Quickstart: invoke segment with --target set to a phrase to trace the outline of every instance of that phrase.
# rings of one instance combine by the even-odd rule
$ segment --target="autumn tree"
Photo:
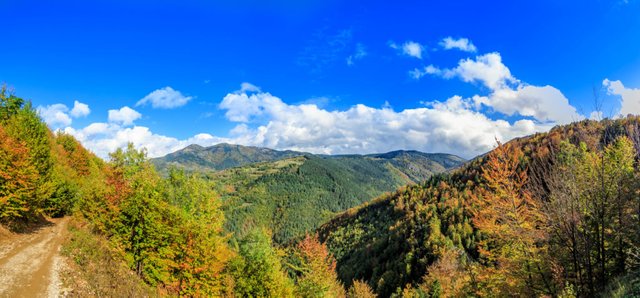
[[[437,261],[431,265],[429,267],[423,281],[419,287],[423,293],[432,293],[437,291],[441,297],[461,297],[468,296],[471,291],[470,287],[472,278],[471,267],[464,251],[456,248],[450,248],[443,251]]]
[[[0,87],[0,124],[3,128],[5,136],[11,138],[22,145],[17,145],[23,149],[18,149],[27,153],[28,159],[24,164],[35,169],[37,181],[33,190],[25,203],[28,208],[23,210],[20,217],[24,220],[31,220],[42,214],[46,202],[50,197],[53,189],[51,178],[53,163],[51,156],[51,141],[52,135],[46,125],[39,117],[36,112],[32,107],[30,102],[26,102],[7,90],[6,86]]]
[[[377,296],[372,289],[366,282],[358,280],[354,280],[351,287],[349,289],[347,293],[347,297],[350,298],[376,298]]]
[[[336,261],[327,248],[326,244],[320,242],[317,235],[312,236],[306,235],[304,239],[298,243],[295,253],[298,263],[296,270],[298,275],[296,291],[297,295],[303,297],[345,297],[345,291],[337,276],[336,269]]]
[[[4,223],[23,218],[33,212],[32,199],[35,195],[38,179],[38,174],[36,169],[30,162],[29,153],[25,143],[8,136],[2,126],[0,126],[0,158],[0,221]]]
[[[479,274],[478,279],[485,294],[500,293],[507,295],[532,295],[536,292],[551,292],[544,269],[544,248],[541,244],[546,236],[543,226],[543,215],[536,201],[524,188],[527,181],[527,172],[523,165],[523,154],[520,149],[509,144],[505,145],[499,144],[497,148],[489,154],[482,168],[481,178],[483,187],[473,201],[473,223],[482,235],[478,243],[478,250],[484,267]]]
[[[183,171],[171,170],[168,179],[165,179],[164,196],[166,200],[175,206],[178,218],[174,225],[178,225],[177,234],[173,240],[171,249],[176,252],[174,260],[176,266],[173,274],[176,281],[177,291],[180,295],[193,296],[219,296],[229,290],[225,288],[223,272],[228,262],[234,255],[227,245],[223,230],[224,215],[221,210],[219,200],[206,182],[195,174],[187,175]]]
[[[550,199],[545,209],[553,235],[551,248],[558,263],[563,265],[557,278],[559,283],[567,282],[575,286],[580,295],[593,295],[602,290],[610,278],[628,272],[629,253],[638,241],[637,237],[638,233],[637,216],[639,210],[636,192],[638,185],[635,178],[635,150],[632,142],[626,137],[622,135],[600,150],[591,152],[584,143],[576,146],[568,142],[562,143],[557,165],[550,183],[551,187]]]
[[[235,285],[234,293],[241,297],[294,297],[293,286],[293,281],[289,279],[282,266],[282,252],[277,250],[272,246],[271,237],[267,230],[263,229],[255,229],[250,232],[240,241],[238,250],[239,256],[230,261],[229,268],[229,273],[233,277]]]

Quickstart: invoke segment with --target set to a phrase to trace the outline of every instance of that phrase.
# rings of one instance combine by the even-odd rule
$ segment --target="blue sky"
[[[149,156],[159,156],[193,143],[207,145],[224,142],[326,153],[365,153],[404,149],[449,152],[469,158],[489,150],[497,138],[503,140],[548,129],[555,125],[594,116],[594,88],[604,102],[601,115],[611,117],[640,111],[640,1],[476,1],[338,1],[136,1],[83,1],[69,2],[1,1],[4,46],[0,48],[0,82],[6,82],[18,95],[31,100],[51,127],[71,133],[101,157],[130,141],[149,150]]]

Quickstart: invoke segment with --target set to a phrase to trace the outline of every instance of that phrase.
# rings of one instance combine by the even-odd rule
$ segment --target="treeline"
[[[87,225],[90,236],[105,242],[126,267],[162,295],[181,296],[294,297],[375,297],[556,296],[561,297],[626,296],[640,295],[640,192],[638,161],[640,154],[640,117],[600,121],[583,121],[505,144],[454,173],[434,176],[420,185],[410,185],[339,215],[320,228],[318,236],[301,234],[330,214],[317,214],[319,209],[332,213],[356,203],[379,187],[398,183],[379,168],[361,166],[359,161],[342,161],[329,168],[313,159],[283,161],[274,168],[246,167],[211,176],[171,169],[167,175],[159,175],[144,153],[130,145],[111,154],[108,162],[100,159],[82,147],[72,136],[49,130],[29,103],[1,88],[0,99],[0,223],[17,231],[45,217],[72,214]],[[373,172],[361,180],[353,178],[352,171]],[[224,228],[229,221],[240,232],[233,234]],[[242,188],[242,200],[232,194]],[[305,197],[292,197],[292,193],[302,193]],[[76,254],[73,261],[85,262]]]
[[[252,229],[242,237],[233,237],[222,229],[225,221],[220,198],[215,192],[214,181],[173,169],[164,177],[159,175],[147,159],[144,151],[135,149],[132,144],[111,154],[107,163],[86,150],[71,136],[60,132],[52,133],[38,116],[30,104],[3,88],[0,93],[0,212],[1,224],[18,229],[34,223],[46,216],[60,216],[71,214],[85,223],[72,228],[88,228],[88,233],[72,233],[71,258],[80,265],[97,261],[82,259],[91,257],[91,253],[80,254],[76,252],[94,248],[98,242],[72,238],[81,235],[104,240],[113,252],[99,258],[97,262],[115,256],[121,260],[104,264],[112,266],[121,262],[146,283],[156,289],[158,295],[209,297],[213,296],[262,297],[365,297],[373,295],[367,284],[359,282],[347,290],[337,279],[334,258],[315,236],[307,236],[289,247],[276,246],[272,242],[273,236],[271,230],[260,228]],[[80,247],[87,243],[94,243],[91,248]],[[90,286],[89,289],[99,289],[105,286]],[[119,296],[117,291],[108,291],[114,295]]]
[[[0,91],[0,223],[18,230],[32,222],[40,220],[44,215],[59,216],[69,213],[77,200],[77,195],[82,185],[81,181],[90,174],[92,168],[100,168],[103,163],[94,156],[90,154],[73,138],[61,133],[53,134],[42,121],[29,103],[10,93],[4,85]]]
[[[433,177],[422,185],[405,187],[394,194],[379,198],[370,204],[345,212],[321,228],[321,238],[338,259],[337,268],[340,279],[348,284],[350,280],[364,280],[381,296],[423,297],[502,296],[522,296],[594,297],[599,295],[625,297],[640,294],[639,260],[640,238],[640,204],[637,163],[640,145],[640,117],[630,117],[613,121],[585,121],[555,128],[551,132],[513,141],[498,148],[454,174]]]
[[[412,182],[398,170],[382,163],[371,159],[346,157],[326,159],[311,155],[265,163],[254,164],[209,174],[211,181],[216,184],[224,202],[223,207],[228,218],[225,225],[227,231],[241,237],[256,227],[268,227],[273,233],[273,239],[278,244],[286,244],[295,239],[312,232],[339,212],[363,203],[387,191]]]
[[[96,233],[109,239],[116,250],[123,252],[129,267],[149,284],[158,288],[160,294],[185,296],[288,297],[344,297],[346,293],[335,272],[335,260],[315,237],[309,236],[289,248],[279,247],[273,244],[271,230],[255,228],[239,239],[233,238],[223,230],[224,218],[219,197],[215,192],[211,182],[196,174],[186,174],[182,171],[171,169],[167,178],[161,177],[147,160],[144,151],[138,151],[130,145],[126,150],[119,149],[110,155],[110,161],[106,164],[102,183],[78,202],[78,211],[92,223]],[[357,291],[369,290],[362,285]]]

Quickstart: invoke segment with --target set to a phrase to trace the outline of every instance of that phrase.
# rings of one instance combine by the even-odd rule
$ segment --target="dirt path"
[[[13,235],[8,239],[0,239],[0,297],[58,297],[61,288],[59,273],[63,262],[59,252],[67,230],[66,226],[69,218],[50,219],[51,224],[42,227],[31,233]]]

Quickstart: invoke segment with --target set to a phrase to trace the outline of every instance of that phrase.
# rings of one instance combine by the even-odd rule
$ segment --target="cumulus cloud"
[[[468,39],[467,38],[463,38],[455,39],[451,37],[446,37],[439,43],[441,47],[447,50],[453,49],[457,49],[461,51],[468,52],[476,52],[477,50],[476,46]]]
[[[145,148],[149,157],[160,157],[185,147],[191,144],[199,144],[204,146],[208,146],[222,142],[229,142],[229,140],[224,138],[218,138],[208,134],[198,134],[192,137],[182,140],[171,137],[153,133],[148,127],[140,126],[126,127],[113,123],[93,123],[81,129],[75,129],[71,127],[66,127],[64,131],[74,136],[86,147],[99,156],[106,159],[109,153],[124,147],[129,143],[133,143],[137,149]]]
[[[425,48],[424,46],[419,43],[413,41],[409,41],[399,45],[392,42],[388,44],[392,48],[399,50],[402,54],[413,57],[418,59],[422,59],[422,55]]]
[[[135,120],[139,119],[142,115],[138,112],[132,109],[126,106],[118,110],[108,110],[108,121],[111,122],[120,124],[126,126],[132,125]]]
[[[75,102],[74,100],[74,105],[71,111],[70,110],[70,115],[75,118],[84,117],[88,116],[90,113],[90,109],[88,105],[80,102],[76,100]]]
[[[135,106],[140,106],[144,105],[149,104],[154,108],[166,109],[170,109],[179,107],[183,106],[189,102],[193,98],[189,96],[185,96],[180,92],[168,86],[163,88],[155,90],[137,102]]]
[[[492,149],[495,145],[495,138],[502,141],[529,134],[550,129],[550,125],[542,124],[526,119],[510,122],[503,120],[493,120],[473,109],[473,100],[456,96],[442,102],[431,102],[423,107],[395,111],[389,106],[375,108],[360,104],[344,110],[328,110],[320,108],[314,104],[288,104],[268,93],[242,94],[236,92],[225,95],[221,104],[227,111],[228,119],[238,123],[230,132],[228,137],[218,137],[204,132],[185,139],[179,139],[154,133],[147,126],[128,126],[111,121],[106,123],[98,122],[79,129],[67,127],[63,130],[76,137],[82,144],[101,157],[107,158],[109,153],[126,146],[130,141],[137,148],[146,148],[149,157],[159,157],[193,144],[208,146],[223,142],[272,148],[297,150],[315,153],[334,154],[384,152],[400,149],[414,149],[429,152],[447,152],[470,158]],[[258,110],[252,110],[256,105]]]
[[[179,139],[154,133],[148,127],[131,125],[141,115],[128,107],[109,111],[109,123],[96,122],[80,129],[68,127],[63,130],[75,136],[88,148],[105,159],[109,153],[131,142],[138,148],[146,148],[150,157],[162,156],[191,144],[207,146],[223,142],[326,154],[339,154],[384,152],[400,149],[413,149],[428,152],[447,152],[470,158],[494,148],[496,138],[502,141],[550,129],[553,123],[543,123],[530,119],[511,121],[490,118],[475,107],[482,99],[478,96],[470,98],[454,96],[444,101],[429,102],[419,107],[396,111],[388,104],[378,108],[360,104],[341,110],[329,110],[312,103],[289,104],[267,92],[257,91],[247,83],[241,90],[228,93],[222,100],[219,106],[225,113],[225,117],[237,125],[229,131],[228,138],[201,133],[185,139]]]
[[[490,107],[496,111],[508,115],[518,114],[522,116],[530,116],[541,122],[552,122],[563,124],[583,119],[584,117],[578,113],[565,96],[557,88],[550,86],[533,86],[516,79],[511,73],[508,67],[504,65],[500,54],[496,52],[478,56],[474,59],[468,58],[460,60],[455,68],[449,69],[441,69],[431,65],[427,66],[423,70],[415,69],[408,74],[417,79],[425,75],[433,75],[447,79],[458,78],[465,82],[482,84],[490,90],[490,94],[486,96],[475,96],[473,100],[477,107],[484,105]]]
[[[631,114],[640,114],[640,89],[628,88],[625,87],[622,82],[618,80],[614,81],[610,81],[609,79],[605,79],[602,84],[607,90],[610,95],[615,95],[620,96],[621,102],[621,107],[618,115],[625,116]]]
[[[49,126],[53,128],[57,128],[63,126],[67,126],[72,123],[72,119],[67,113],[69,110],[67,106],[63,104],[51,104],[53,105],[41,106],[37,106],[36,110],[40,116]]]
[[[493,120],[481,113],[472,109],[473,101],[456,96],[444,102],[432,102],[426,107],[396,111],[389,107],[375,108],[360,104],[345,110],[328,111],[313,104],[290,105],[269,93],[261,93],[252,94],[229,93],[222,100],[220,108],[225,109],[227,120],[240,123],[232,131],[232,142],[242,144],[282,149],[289,149],[329,154],[384,152],[399,149],[414,149],[430,152],[449,152],[467,157],[471,157],[492,149],[495,144],[495,138],[505,141],[512,138],[550,129],[549,125],[543,125],[527,119],[520,120],[513,123],[502,120]]]
[[[37,112],[49,127],[56,129],[61,127],[68,126],[72,124],[72,118],[85,117],[90,114],[90,110],[88,105],[80,102],[76,100],[74,103],[73,109],[70,110],[65,104],[60,103],[44,106],[38,106],[36,109]]]
[[[447,79],[457,77],[466,82],[478,82],[493,90],[504,87],[509,83],[517,83],[516,79],[512,76],[508,67],[502,63],[502,59],[500,54],[496,52],[478,56],[474,59],[469,58],[460,60],[456,68],[442,70],[436,69],[434,73],[442,76]]]
[[[474,97],[476,104],[482,104],[491,107],[495,110],[507,115],[511,115],[518,114],[522,116],[530,116],[539,121],[546,122],[554,122],[560,124],[564,124],[584,119],[569,102],[569,101],[558,89],[548,85],[544,86],[535,86],[523,84],[519,84],[516,88],[501,88],[496,90],[487,97]]]

